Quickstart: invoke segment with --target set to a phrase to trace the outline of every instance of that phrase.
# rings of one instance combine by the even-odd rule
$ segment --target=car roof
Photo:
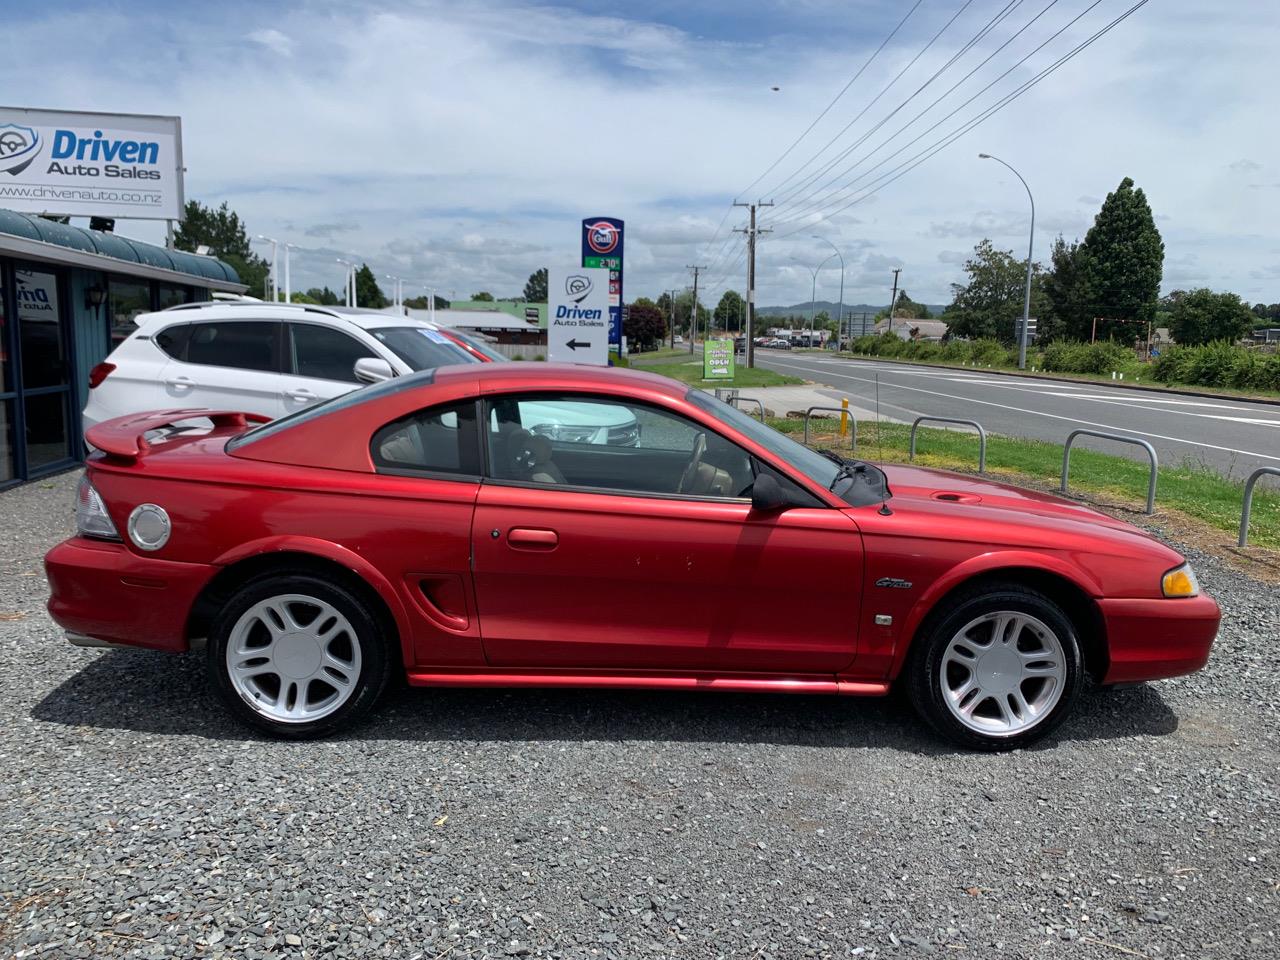
[[[485,364],[477,366],[438,368],[435,382],[446,385],[455,379],[478,382],[482,393],[515,389],[531,389],[540,391],[610,389],[632,387],[673,397],[682,397],[690,390],[687,385],[663,376],[634,369],[536,361],[527,363]]]
[[[163,323],[233,319],[308,320],[334,324],[348,323],[360,329],[376,329],[388,327],[412,327],[428,329],[440,329],[440,325],[429,321],[379,310],[310,304],[274,303],[263,301],[202,301],[172,306],[160,311],[138,315],[136,320],[139,327]]]

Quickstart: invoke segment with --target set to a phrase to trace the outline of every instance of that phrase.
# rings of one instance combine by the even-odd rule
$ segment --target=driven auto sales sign
[[[181,220],[184,206],[180,117],[89,113],[0,107],[0,207],[27,213],[134,219]]]
[[[624,221],[609,217],[592,217],[582,220],[582,264],[584,268],[609,270],[608,293],[609,329],[609,343],[621,344],[621,306],[623,302],[623,237]]]
[[[555,362],[567,362],[608,366],[609,302],[608,298],[609,270],[601,268],[584,268],[566,269],[553,267],[548,270],[548,360]]]

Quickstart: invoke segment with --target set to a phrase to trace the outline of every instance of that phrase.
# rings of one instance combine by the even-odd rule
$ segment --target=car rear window
[[[174,359],[185,361],[187,345],[193,324],[185,323],[172,325],[155,334],[153,341],[164,353]]]
[[[192,324],[187,343],[185,360],[189,363],[268,372],[280,372],[278,349],[280,324],[272,321],[247,321],[224,320]]]
[[[320,402],[288,415],[269,422],[232,438],[225,449],[229,452],[323,416],[406,390],[428,385],[434,380],[434,372],[430,370],[396,378],[354,390]]]

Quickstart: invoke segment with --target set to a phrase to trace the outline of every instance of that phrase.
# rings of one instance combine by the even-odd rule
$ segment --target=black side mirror
[[[752,508],[754,511],[769,512],[778,511],[789,505],[789,501],[781,486],[775,478],[769,473],[760,473],[755,479],[751,489]]]

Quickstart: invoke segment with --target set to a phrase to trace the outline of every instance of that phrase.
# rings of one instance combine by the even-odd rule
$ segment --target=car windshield
[[[414,371],[419,371],[452,364],[481,362],[476,358],[439,331],[425,327],[388,327],[371,329],[369,333],[390,349]]]
[[[793,440],[732,405],[721,401],[701,390],[693,389],[686,395],[689,401],[752,440],[813,481],[831,490],[851,505],[860,506],[879,502],[889,495],[885,476],[877,467],[857,461],[840,462],[840,458],[819,453]]]

